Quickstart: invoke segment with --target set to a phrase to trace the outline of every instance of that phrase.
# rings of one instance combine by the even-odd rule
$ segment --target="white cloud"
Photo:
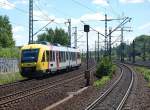
[[[14,9],[15,5],[16,4],[11,3],[7,0],[1,0],[0,3],[0,8],[6,9],[11,10],[9,9]]]
[[[29,0],[18,0],[13,3],[15,4],[25,4],[25,5],[29,3]]]
[[[147,28],[150,28],[150,22],[147,23],[143,25],[138,27],[139,30],[143,30]]]
[[[93,13],[91,14],[85,14],[78,18],[72,18],[71,21],[72,19],[72,23],[73,25],[77,25],[81,24],[81,21],[88,21],[92,20],[90,21],[95,20],[100,20],[104,19],[104,15],[101,13]]]
[[[92,14],[86,14],[80,17],[82,18],[79,19],[84,20],[99,20],[104,19],[104,15],[103,15],[100,13],[94,13]]]
[[[122,3],[143,3],[145,1],[143,0],[118,0]]]
[[[15,41],[17,46],[20,46],[28,43],[28,37],[20,34],[16,34],[18,35],[13,35],[13,37]]]
[[[14,26],[12,32],[13,30],[13,33],[21,32],[24,31],[24,27],[22,26]]]
[[[95,4],[104,6],[108,6],[109,5],[107,1],[108,0],[92,0],[92,3]]]

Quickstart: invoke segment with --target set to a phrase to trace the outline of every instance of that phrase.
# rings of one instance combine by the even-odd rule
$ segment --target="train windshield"
[[[38,58],[39,49],[26,49],[28,50],[24,50],[23,49],[22,54],[21,62],[37,62]]]

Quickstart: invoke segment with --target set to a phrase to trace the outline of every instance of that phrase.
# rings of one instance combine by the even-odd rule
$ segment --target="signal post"
[[[90,29],[89,25],[84,25],[84,32],[86,32],[87,40],[87,54],[86,58],[87,68],[85,72],[86,86],[89,86],[90,84],[90,77],[89,64],[89,52],[88,41],[88,37],[89,27]]]

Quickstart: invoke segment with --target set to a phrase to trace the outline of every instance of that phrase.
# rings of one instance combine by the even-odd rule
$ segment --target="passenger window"
[[[55,61],[55,51],[53,51],[53,61]]]
[[[61,52],[59,52],[59,60],[61,63],[62,58],[61,60]]]
[[[52,51],[50,51],[50,61],[52,61]]]
[[[70,59],[68,57],[68,52],[66,52],[66,60]]]
[[[42,61],[43,62],[45,62],[45,52],[43,52]]]
[[[49,51],[46,51],[46,61],[49,62],[50,60]]]

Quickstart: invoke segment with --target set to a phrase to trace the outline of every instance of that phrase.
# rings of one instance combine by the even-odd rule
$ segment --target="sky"
[[[83,32],[84,26],[82,22],[80,21],[83,21],[97,31],[98,31],[103,34],[105,33],[105,22],[99,20],[104,20],[105,13],[106,15],[107,13],[108,19],[120,19],[125,17],[129,17],[133,19],[129,22],[124,25],[124,29],[127,30],[133,30],[132,32],[124,31],[123,35],[124,37],[124,42],[130,43],[136,37],[142,34],[145,34],[150,35],[150,0],[33,0],[34,4],[33,6],[34,20],[41,20],[39,21],[34,21],[34,29],[33,27],[34,32],[32,33],[35,33],[41,28],[51,21],[53,21],[46,27],[49,28],[63,28],[67,33],[68,26],[69,25],[65,23],[69,19],[71,19],[72,31],[71,45],[74,46],[74,28],[72,27],[77,27],[77,37],[78,41],[77,44],[79,49],[86,49],[86,33]],[[28,43],[28,39],[29,34],[28,30],[29,20],[29,0],[0,0],[0,15],[7,15],[9,18],[10,22],[12,26],[13,37],[15,41],[17,46],[21,46]],[[97,32],[90,30],[89,35],[89,46],[92,51],[95,47],[95,41],[97,41]],[[120,36],[121,32],[120,31],[116,31],[112,33],[112,42],[116,41],[117,42],[113,45],[117,45],[120,40]],[[123,20],[115,20],[110,22],[108,22],[108,31],[110,27],[112,29],[113,29],[118,26],[121,22]],[[100,35],[100,43],[102,49],[104,45],[104,37]],[[34,40],[36,40],[38,36],[34,35]],[[39,34],[40,34],[44,32],[44,30],[38,33]]]

